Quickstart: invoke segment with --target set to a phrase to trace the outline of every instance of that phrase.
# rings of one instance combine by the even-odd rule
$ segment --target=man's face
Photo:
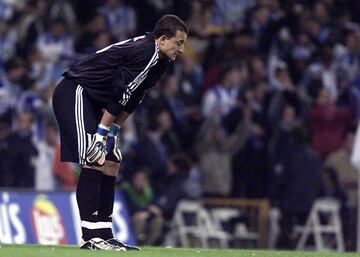
[[[183,31],[177,30],[177,31],[174,37],[170,38],[166,37],[167,36],[162,36],[159,41],[159,48],[162,54],[166,56],[173,61],[175,61],[177,56],[183,53],[184,51],[184,45],[187,38],[187,34]]]

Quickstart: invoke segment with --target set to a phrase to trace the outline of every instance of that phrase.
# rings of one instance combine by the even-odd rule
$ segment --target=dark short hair
[[[155,37],[155,38],[159,38],[160,36],[164,35],[170,38],[175,36],[177,31],[178,30],[182,31],[188,34],[189,30],[188,26],[187,26],[183,20],[181,20],[178,16],[167,14],[169,15],[165,15],[159,19],[155,26],[153,33]]]

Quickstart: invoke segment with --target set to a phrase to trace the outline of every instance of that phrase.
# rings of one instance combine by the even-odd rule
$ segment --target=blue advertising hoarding
[[[80,219],[77,207],[76,197],[74,192],[58,192],[44,193],[30,192],[0,191],[0,243],[7,243],[22,244],[27,243],[50,244],[79,244],[81,237]],[[113,213],[113,229],[115,237],[129,244],[136,244],[131,227],[131,223],[128,214],[126,205],[120,192],[118,192],[115,197]]]

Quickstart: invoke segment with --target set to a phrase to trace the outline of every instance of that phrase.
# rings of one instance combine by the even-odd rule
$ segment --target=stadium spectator
[[[166,146],[162,140],[168,130],[170,122],[168,118],[166,123],[163,122],[160,114],[163,113],[164,116],[168,115],[168,112],[160,110],[161,111],[157,112],[153,120],[149,124],[149,128],[143,133],[139,134],[139,141],[136,147],[136,161],[141,164],[147,166],[152,171],[149,175],[152,186],[153,184],[156,194],[163,185],[164,179],[166,175],[166,164],[169,154],[167,150]]]
[[[360,117],[360,92],[359,88],[355,87],[353,83],[351,81],[349,75],[347,71],[341,68],[340,67],[337,71],[337,78],[338,92],[339,94],[336,100],[336,105],[341,108],[346,108],[350,109],[353,113],[355,117],[353,118],[359,119]]]
[[[342,143],[341,147],[337,150],[333,152],[326,158],[324,163],[324,167],[332,170],[337,173],[338,182],[340,187],[344,188],[349,199],[349,203],[353,206],[357,205],[358,174],[358,170],[353,166],[351,162],[351,158],[352,150],[354,145],[356,129],[354,128],[349,128],[345,133],[342,139]]]
[[[286,30],[281,34],[280,32],[283,28],[285,24],[286,18],[283,11],[276,8],[276,5],[272,7],[268,5],[259,5],[254,8],[251,13],[252,17],[251,21],[248,25],[255,37],[255,44],[257,52],[263,55],[267,55],[270,51],[274,44],[279,44],[279,47],[285,47],[279,43],[281,36],[285,39],[282,41],[286,41]],[[282,50],[278,53],[281,55]]]
[[[36,85],[35,84],[35,89],[38,90],[44,89],[54,82],[58,80],[57,74],[55,74],[54,69],[54,63],[52,62],[47,61],[38,48],[34,47],[34,48],[30,50],[29,56],[27,57],[29,62],[29,75],[30,79],[34,80]]]
[[[106,21],[107,27],[113,34],[117,39],[119,41],[135,36],[134,35],[137,23],[135,12],[133,8],[125,3],[125,1],[121,0],[106,0],[106,4],[99,8],[98,12],[104,16]]]
[[[335,104],[335,100],[332,94],[326,89],[324,88],[319,91],[314,104],[310,111],[309,118],[309,123],[311,131],[311,146],[319,153],[322,158],[326,158],[330,153],[337,150],[341,146],[342,138],[346,130],[348,129],[352,122],[352,114],[350,109],[346,108],[338,108]]]
[[[256,55],[255,55],[251,57],[249,61],[249,70],[250,68],[249,75],[249,82],[250,80],[252,84],[255,83],[266,80],[268,75],[267,72],[266,66],[263,58],[260,57],[262,56]]]
[[[222,74],[223,76],[221,82],[214,87],[210,89],[204,94],[202,108],[202,112],[205,117],[210,117],[214,113],[219,111],[222,117],[229,113],[229,112],[235,105],[238,93],[240,89],[242,80],[243,73],[246,68],[244,67],[231,66],[224,69]],[[217,110],[215,109],[220,108]]]
[[[288,65],[289,71],[294,82],[295,82],[297,86],[305,73],[309,63],[315,54],[315,49],[316,49],[314,44],[311,40],[308,34],[304,32],[300,32],[299,34],[295,36],[296,38],[292,49],[290,50],[288,58]]]
[[[34,122],[34,118],[32,113],[28,112],[24,112],[17,115],[16,126],[16,130],[11,136],[9,143],[10,145],[17,146],[11,148],[9,152],[10,156],[9,161],[11,164],[13,175],[13,180],[11,186],[19,188],[34,188],[35,184],[35,172],[34,159],[39,155],[37,148],[33,141],[33,136],[32,129]]]
[[[77,39],[75,43],[75,49],[77,53],[89,53],[87,54],[93,53],[94,48],[93,41],[94,37],[99,33],[107,30],[106,26],[106,22],[104,16],[97,14],[89,21],[89,23],[84,26],[84,28],[83,32],[79,34]]]
[[[31,0],[25,2],[25,6],[22,11],[23,11],[17,24],[19,50],[18,53],[22,58],[28,56],[30,50],[35,46],[38,39],[45,29],[45,23],[44,18],[46,17],[45,12],[46,5],[46,1],[42,0]]]
[[[0,113],[4,113],[8,111],[8,110],[13,111],[15,110],[16,101],[24,88],[25,90],[29,83],[25,62],[21,58],[15,57],[7,61],[5,68],[5,73],[2,73],[0,79],[0,96],[1,100],[0,103]]]
[[[52,0],[54,1],[50,1],[47,5],[46,11],[48,19],[51,20],[62,19],[66,28],[66,30],[70,32],[70,34],[74,35],[77,33],[78,29],[77,18],[74,10],[71,1],[67,0]]]
[[[126,181],[121,184],[121,189],[124,194],[131,218],[136,237],[140,245],[153,245],[157,243],[162,234],[164,221],[162,215],[162,211],[155,204],[155,195],[152,187],[149,182],[147,174],[150,173],[146,167],[137,169],[133,175],[130,181]]]
[[[0,120],[0,153],[2,157],[1,159],[0,157],[0,187],[10,187],[13,185],[14,175],[12,167],[11,156],[10,151],[12,147],[10,143],[11,143],[10,137],[11,133],[11,114],[12,113],[8,112],[6,113],[1,115]]]
[[[41,102],[38,91],[35,89],[36,85],[35,81],[31,80],[29,80],[27,84],[27,89],[22,91],[17,100],[17,112],[21,113],[26,111],[28,112],[32,112],[34,116],[35,115],[36,115],[41,104]]]
[[[213,6],[213,11],[212,18],[215,25],[221,26],[223,31],[237,31],[243,28],[245,20],[245,12],[249,9],[254,5],[254,1],[248,0],[243,1],[231,0],[215,0]]]
[[[289,75],[288,69],[285,63],[279,62],[276,66],[275,70],[274,71],[274,76],[273,80],[271,84],[271,88],[273,89],[284,90],[293,90],[295,86],[291,79],[291,78]]]
[[[167,163],[167,171],[166,175],[165,182],[158,195],[158,200],[157,198],[156,204],[161,210],[166,221],[169,223],[173,217],[176,207],[179,201],[183,199],[188,198],[189,196],[186,190],[187,189],[186,184],[188,180],[190,171],[192,167],[192,163],[188,155],[182,153],[178,153],[170,156]]]
[[[253,88],[249,88],[238,97],[238,105],[224,118],[224,123],[228,133],[233,133],[236,126],[237,122],[248,122],[248,134],[243,147],[242,147],[236,151],[232,158],[232,171],[233,175],[232,188],[232,197],[243,197],[260,198],[265,196],[265,182],[267,171],[267,137],[265,128],[262,120],[264,103],[266,91],[268,90],[268,84],[264,82],[258,82]]]
[[[304,127],[299,126],[287,131],[288,139],[286,145],[277,147],[277,149],[281,149],[280,154],[272,166],[270,180],[271,196],[273,202],[279,206],[281,213],[280,227],[281,231],[278,248],[294,248],[294,243],[291,238],[292,229],[295,224],[303,224],[312,206],[313,202],[316,198],[320,189],[321,171],[321,162],[318,156],[309,146],[307,142]],[[281,144],[280,140],[278,143]]]
[[[271,137],[277,132],[279,125],[282,121],[284,117],[284,110],[290,110],[286,107],[290,107],[293,114],[297,119],[301,121],[305,120],[307,108],[307,104],[304,98],[300,93],[300,90],[296,88],[291,79],[288,72],[286,66],[279,65],[275,70],[275,76],[273,84],[273,90],[269,91],[266,97],[264,105],[264,112],[266,120],[265,123],[268,136]]]
[[[174,74],[179,80],[179,88],[180,96],[186,104],[195,105],[199,103],[201,96],[201,88],[203,80],[203,71],[202,67],[191,59],[186,56],[183,56],[180,61],[180,64],[176,64],[174,70]]]
[[[138,165],[136,158],[136,148],[138,144],[139,136],[138,138],[138,133],[134,117],[130,116],[124,124],[121,130],[121,147],[122,145],[121,151],[123,155],[123,162],[120,168],[121,170],[121,177],[118,178],[130,180],[131,176]]]
[[[350,30],[345,34],[342,42],[339,42],[334,49],[334,57],[336,61],[338,68],[341,68],[347,72],[350,81],[354,80],[358,74],[360,66],[359,55],[360,57],[360,48],[358,43],[360,38],[356,30]]]
[[[159,98],[156,100],[155,107],[161,109],[165,109],[169,113],[171,118],[172,128],[175,132],[177,137],[182,138],[183,142],[189,142],[188,138],[189,134],[190,126],[188,118],[188,107],[183,99],[180,94],[179,82],[178,78],[174,75],[169,75],[164,78]],[[181,146],[186,147],[186,143]],[[171,130],[167,129],[167,133]],[[182,149],[177,149],[178,151]],[[179,148],[180,146],[178,142]]]
[[[223,34],[221,27],[215,24],[212,20],[212,9],[211,5],[201,1],[192,1],[191,6],[191,10],[189,10],[190,15],[187,22],[192,29],[188,39],[186,56],[187,56],[196,62],[202,64],[207,61],[208,57],[209,48],[211,48],[213,43],[213,39]]]
[[[35,190],[44,191],[52,191],[56,189],[56,181],[54,176],[53,167],[54,158],[55,152],[56,147],[59,143],[56,124],[53,124],[49,122],[45,124],[44,139],[38,142],[36,146],[38,151],[38,155],[34,161],[35,169]]]
[[[310,80],[316,78],[320,80],[324,88],[330,93],[332,98],[335,99],[338,95],[336,73],[336,64],[333,57],[333,51],[331,47],[326,47],[321,50],[321,54],[319,62],[315,62],[309,65],[302,79],[302,84],[306,89],[307,92],[311,92],[313,86]]]
[[[18,36],[16,30],[15,31],[13,22],[1,20],[1,18],[0,19],[0,71],[1,73],[4,68],[4,66],[7,61],[12,58],[16,55],[16,50],[17,38]]]
[[[231,160],[233,155],[238,149],[243,147],[247,137],[247,126],[248,121],[246,119],[237,121],[234,131],[226,132],[225,128],[221,122],[221,111],[219,106],[213,110],[211,114],[203,123],[199,130],[195,145],[196,152],[199,160],[199,168],[201,173],[202,183],[202,190],[204,195],[221,196],[230,196],[232,185],[232,179]]]
[[[46,61],[52,62],[56,64],[61,61],[66,60],[73,57],[73,39],[68,32],[66,28],[62,19],[56,19],[50,22],[49,29],[40,35],[37,41],[36,46],[45,60]]]
[[[15,2],[7,1],[1,1],[0,4],[0,18],[1,16],[4,21],[7,21],[11,19],[14,13]]]

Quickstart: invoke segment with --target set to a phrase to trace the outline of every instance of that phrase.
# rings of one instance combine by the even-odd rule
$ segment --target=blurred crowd
[[[177,202],[182,198],[219,197],[267,198],[281,210],[283,231],[309,212],[314,199],[320,196],[333,196],[341,201],[345,232],[348,233],[353,220],[351,210],[356,204],[357,172],[350,161],[356,127],[360,114],[360,3],[353,0],[161,0],[101,0],[0,0],[0,187],[33,188],[37,190],[74,189],[79,168],[74,165],[60,162],[58,133],[51,106],[52,92],[68,65],[82,56],[124,39],[150,31],[159,17],[166,13],[174,13],[184,19],[191,29],[183,56],[175,62],[155,88],[151,89],[142,103],[122,129],[122,151],[124,158],[117,184],[125,193],[140,243],[155,244],[160,236],[157,228],[172,217]],[[285,234],[282,242],[288,247]]]

